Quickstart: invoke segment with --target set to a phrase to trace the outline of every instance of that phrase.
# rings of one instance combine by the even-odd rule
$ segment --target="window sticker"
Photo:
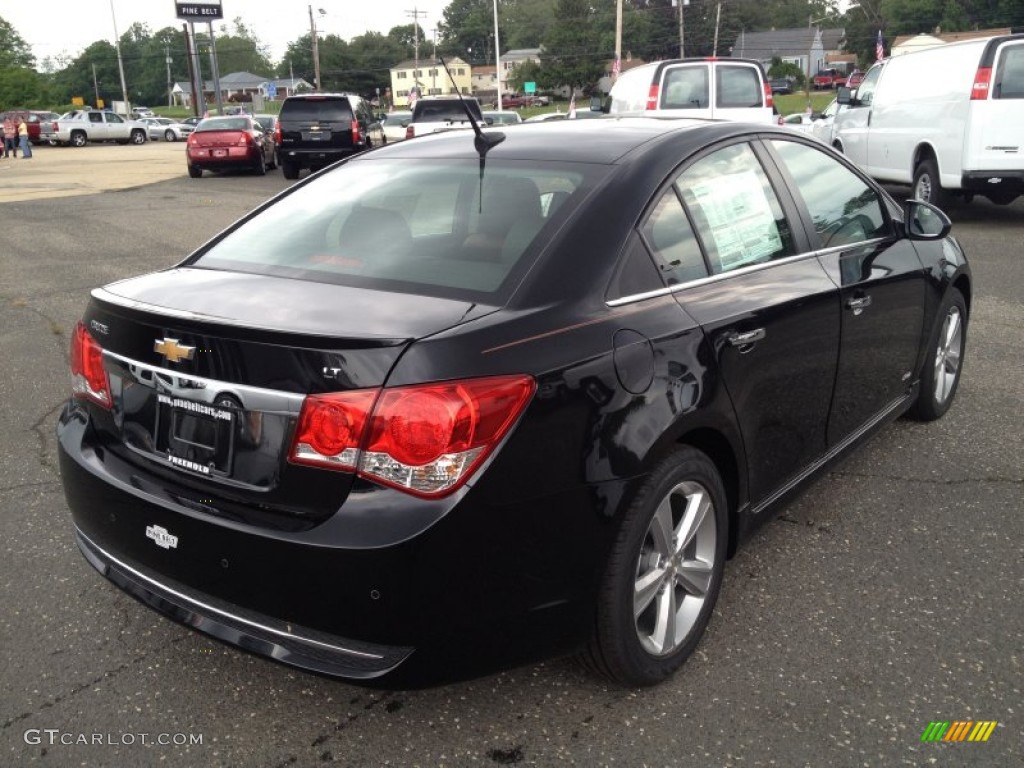
[[[721,267],[722,272],[742,266],[768,260],[783,248],[775,219],[759,178],[752,170],[719,176],[699,183],[690,188],[696,202],[704,213]]]

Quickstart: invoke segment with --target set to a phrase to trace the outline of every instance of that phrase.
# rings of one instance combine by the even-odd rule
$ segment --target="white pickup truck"
[[[122,144],[142,144],[148,140],[147,126],[137,121],[125,119],[115,113],[97,110],[76,110],[65,115],[53,122],[54,141],[59,144],[80,147],[89,142],[104,141],[115,141]]]
[[[474,117],[481,126],[486,125],[481,113],[479,102],[475,97],[465,97],[461,100],[456,96],[433,97],[427,96],[417,100],[412,111],[412,118],[406,129],[406,138],[409,139],[428,134],[462,128],[468,129],[472,128],[462,101],[466,102]]]

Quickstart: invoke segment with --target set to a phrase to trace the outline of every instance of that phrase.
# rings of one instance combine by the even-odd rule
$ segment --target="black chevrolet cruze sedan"
[[[78,544],[87,560],[116,585],[163,614],[228,643],[306,670],[389,686],[434,683],[571,651],[591,668],[627,685],[653,684],[669,676],[694,650],[712,614],[727,559],[752,530],[806,481],[890,420],[907,412],[923,421],[941,417],[954,399],[963,359],[971,297],[971,271],[943,213],[924,202],[897,203],[849,162],[811,139],[784,129],[738,123],[622,118],[450,132],[363,153],[299,183],[210,240],[177,266],[94,290],[71,346],[72,396],[58,419],[60,466]]]

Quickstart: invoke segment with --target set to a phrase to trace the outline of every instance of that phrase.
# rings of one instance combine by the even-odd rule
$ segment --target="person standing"
[[[12,115],[8,113],[4,117],[3,125],[4,157],[17,156],[17,126]]]
[[[25,116],[20,116],[17,129],[22,153],[22,159],[30,159],[32,155],[29,139],[29,134],[28,127]]]

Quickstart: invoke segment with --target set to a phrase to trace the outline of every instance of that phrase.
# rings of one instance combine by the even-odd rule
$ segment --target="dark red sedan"
[[[188,139],[187,146],[187,164],[189,176],[200,179],[204,170],[218,171],[234,169],[253,169],[257,175],[264,175],[267,169],[276,167],[274,149],[273,136],[262,128],[259,122],[248,114],[207,118],[200,122]]]

